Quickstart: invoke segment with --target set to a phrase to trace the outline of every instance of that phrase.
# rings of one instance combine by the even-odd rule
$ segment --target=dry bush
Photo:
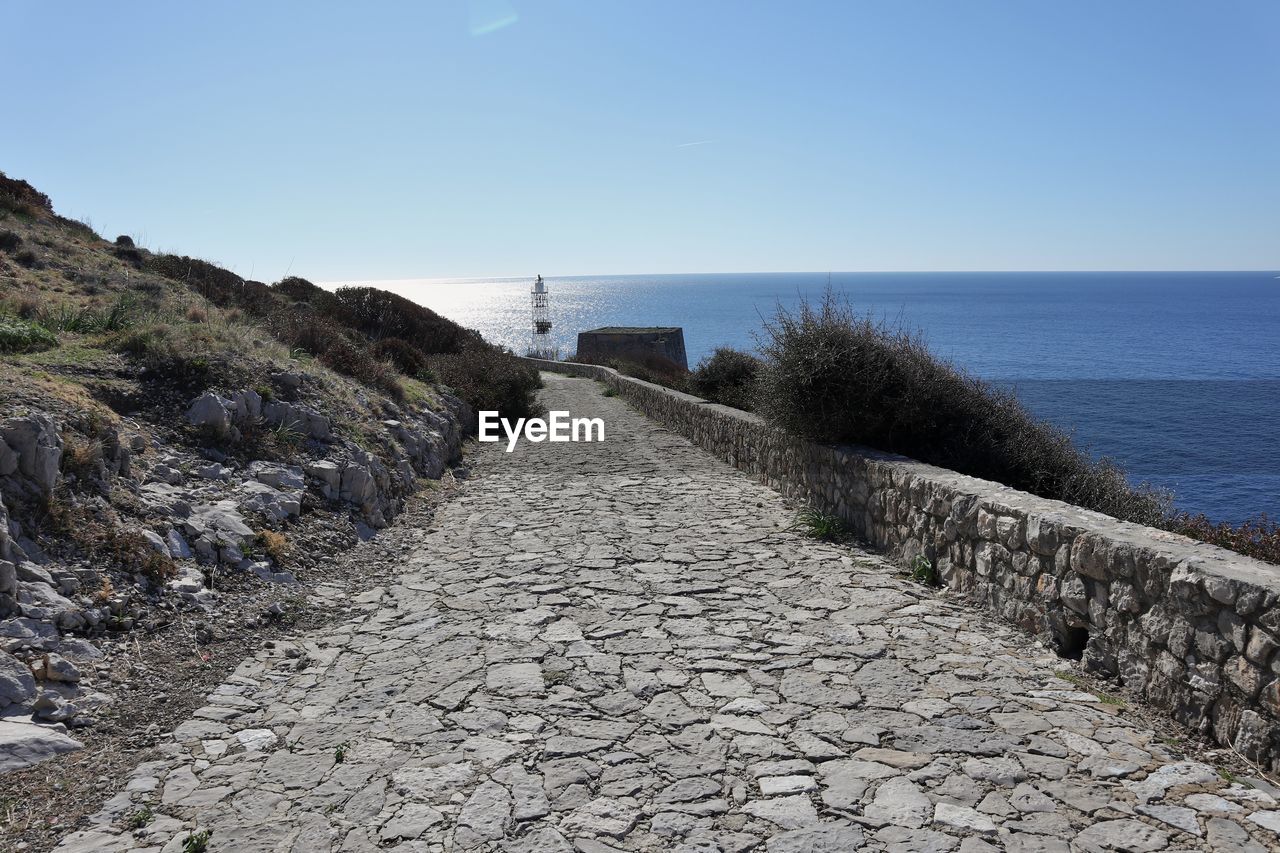
[[[1214,523],[1202,514],[1178,513],[1170,518],[1166,526],[1171,530],[1180,534],[1262,560],[1280,564],[1280,522],[1272,521],[1265,513],[1237,524],[1225,522]]]
[[[794,314],[781,309],[765,329],[759,411],[782,428],[808,439],[827,443],[853,443],[899,454],[1046,497],[1061,500],[1141,524],[1163,526],[1171,502],[1168,494],[1130,485],[1122,469],[1107,459],[1095,460],[1074,445],[1069,435],[1032,416],[1013,395],[975,378],[931,354],[919,336],[856,313],[829,293],[817,307],[804,302]]]
[[[323,364],[336,372],[349,376],[364,384],[380,389],[397,400],[404,400],[404,390],[399,381],[397,372],[393,366],[374,357],[367,348],[350,339],[346,330],[331,321],[305,309],[276,313],[268,319],[267,325],[273,335],[287,346],[304,350],[314,356]]]
[[[208,313],[204,308],[197,306],[191,306],[185,313],[185,318],[188,322],[201,324],[208,322]]]
[[[425,354],[456,353],[481,341],[479,334],[442,317],[434,312],[403,297],[383,290],[367,287],[343,287],[330,294],[331,300],[317,305],[317,310],[351,328],[358,330],[371,341],[393,338],[403,339]]]
[[[643,349],[621,351],[607,356],[574,356],[570,360],[580,363],[601,365],[609,367],[624,375],[691,394],[689,371],[666,356]]]
[[[280,565],[290,554],[292,547],[284,534],[270,530],[262,530],[257,535],[257,543],[275,564]]]
[[[74,476],[79,482],[86,483],[101,479],[104,474],[103,458],[104,456],[102,440],[84,438],[73,432],[65,431],[63,435],[63,453],[61,458],[60,469],[64,475]]]
[[[115,594],[115,588],[110,578],[104,575],[101,579],[99,589],[94,593],[93,598],[94,602],[100,606],[105,604],[112,599]]]
[[[478,411],[485,410],[496,411],[508,419],[528,417],[540,411],[535,399],[535,391],[542,386],[538,372],[508,353],[486,344],[478,344],[458,354],[438,354],[430,357],[429,364],[440,382]]]
[[[402,373],[407,376],[431,381],[431,375],[426,355],[416,347],[399,338],[388,338],[376,342],[371,349],[373,355],[380,360],[389,361]]]
[[[162,583],[177,576],[177,567],[167,554],[161,554],[139,531],[122,528],[111,521],[98,520],[86,507],[68,502],[61,496],[55,494],[45,503],[43,524],[48,532],[72,542],[89,560],[104,564],[109,568],[140,575],[156,583]]]
[[[754,408],[762,362],[754,355],[727,347],[720,347],[710,356],[702,360],[690,378],[689,384],[693,393],[713,402],[748,411]]]
[[[52,203],[48,196],[38,191],[26,181],[7,177],[4,173],[0,171],[0,208],[22,216],[33,217],[52,212]]]

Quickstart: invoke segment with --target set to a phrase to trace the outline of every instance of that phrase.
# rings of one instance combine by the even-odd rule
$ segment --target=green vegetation
[[[38,351],[58,346],[57,337],[41,325],[15,317],[0,315],[0,353],[18,353]]]
[[[349,287],[330,292],[296,276],[271,285],[245,279],[210,262],[192,257],[146,251],[125,234],[107,243],[87,225],[54,214],[49,198],[24,181],[0,177],[0,279],[0,353],[29,353],[56,347],[59,335],[74,335],[100,351],[119,353],[145,367],[149,382],[161,382],[180,392],[225,381],[253,382],[244,355],[264,346],[254,333],[261,328],[298,359],[309,359],[398,401],[426,402],[437,395],[428,387],[441,381],[475,409],[497,409],[510,418],[535,414],[534,394],[539,385],[537,375],[505,351],[487,344],[480,335],[402,297],[369,287]],[[50,249],[37,256],[32,247]]]
[[[206,853],[208,847],[208,843],[212,834],[210,830],[203,829],[194,832],[187,836],[183,844],[182,853]]]
[[[350,747],[349,742],[345,741],[338,744],[335,748],[334,757],[335,763],[343,764]]]
[[[847,305],[829,294],[819,305],[802,304],[794,314],[781,309],[766,327],[763,370],[756,390],[760,413],[786,430],[818,442],[862,444],[1104,513],[1119,519],[1168,530],[1265,560],[1280,562],[1280,525],[1264,516],[1237,525],[1211,523],[1206,517],[1172,511],[1172,494],[1143,485],[1131,486],[1122,467],[1107,458],[1095,459],[1075,446],[1070,435],[1032,416],[1012,394],[973,377],[930,353],[919,336],[854,313]]]
[[[154,819],[154,814],[149,805],[144,804],[140,807],[128,815],[126,819],[126,826],[132,830],[137,830],[151,823]]]
[[[851,537],[851,533],[843,521],[838,517],[834,515],[813,507],[806,507],[797,514],[793,529],[799,529],[811,537],[825,541],[836,542],[845,541]]]
[[[917,555],[911,563],[910,572],[912,580],[926,586],[939,586],[939,580],[935,567],[925,555]]]
[[[139,324],[148,318],[149,312],[143,310],[136,296],[127,293],[120,296],[107,306],[77,306],[67,302],[61,302],[30,308],[31,320],[53,333],[63,333],[90,334],[121,331]]]

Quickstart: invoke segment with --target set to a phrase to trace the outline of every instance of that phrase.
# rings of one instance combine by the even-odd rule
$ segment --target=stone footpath
[[[365,616],[290,645],[276,645],[242,666],[176,734],[163,759],[144,764],[92,828],[64,839],[60,851],[206,849],[210,851],[648,851],[814,853],[855,849],[915,851],[1269,850],[1280,840],[1280,790],[1225,780],[1215,768],[1180,754],[1118,708],[1054,676],[1063,663],[1016,631],[912,583],[873,554],[815,542],[788,528],[794,515],[778,496],[647,420],[588,381],[547,374],[546,406],[607,419],[605,444],[522,444],[513,455],[489,452],[483,474],[442,510],[432,531],[387,531],[404,542],[402,582],[364,595]]]

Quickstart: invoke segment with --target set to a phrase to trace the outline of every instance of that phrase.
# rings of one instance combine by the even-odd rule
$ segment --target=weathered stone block
[[[1253,699],[1261,689],[1263,674],[1260,669],[1243,657],[1235,656],[1230,658],[1223,667],[1223,672],[1228,681],[1237,687],[1246,698]]]
[[[1246,658],[1260,665],[1267,665],[1276,650],[1280,645],[1274,635],[1254,625],[1249,631],[1249,638],[1246,650]]]
[[[1072,575],[1062,580],[1061,585],[1061,598],[1064,605],[1073,611],[1080,614],[1088,614],[1088,593],[1084,580],[1077,576]],[[1167,634],[1167,625],[1163,632]]]
[[[1033,515],[1026,518],[1026,541],[1031,550],[1040,555],[1052,555],[1057,551],[1059,544],[1059,532],[1056,524]]]
[[[1196,628],[1194,636],[1194,647],[1196,652],[1201,658],[1221,663],[1225,660],[1231,649],[1231,645],[1219,634],[1212,628]]]
[[[1241,617],[1229,609],[1223,609],[1218,612],[1217,625],[1217,630],[1226,641],[1230,643],[1233,651],[1240,653],[1245,650],[1247,643],[1247,625]]]
[[[1072,569],[1079,574],[1101,580],[1108,580],[1108,543],[1103,537],[1093,534],[1084,534],[1075,538],[1071,548],[1070,564]]]

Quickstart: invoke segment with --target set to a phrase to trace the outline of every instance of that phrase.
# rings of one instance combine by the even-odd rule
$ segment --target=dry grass
[[[64,475],[73,476],[82,483],[99,479],[103,472],[103,446],[101,440],[85,438],[71,431],[63,431],[63,450],[61,462],[61,470]]]
[[[283,563],[291,553],[292,547],[283,533],[270,530],[262,530],[257,535],[257,543],[276,565]]]

